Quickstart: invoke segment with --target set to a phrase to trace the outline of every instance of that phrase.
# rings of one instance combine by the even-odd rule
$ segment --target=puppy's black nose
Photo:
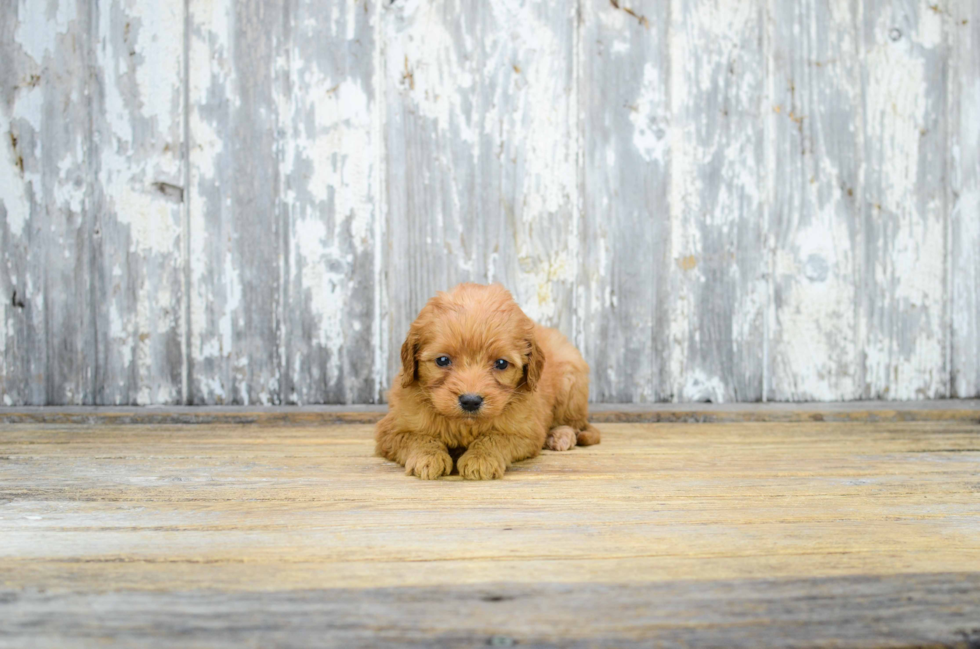
[[[462,409],[469,412],[475,412],[480,408],[483,402],[483,398],[480,395],[469,393],[468,394],[464,394],[459,397],[459,403]]]

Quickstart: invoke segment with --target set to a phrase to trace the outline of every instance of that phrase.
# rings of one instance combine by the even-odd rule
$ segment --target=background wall
[[[430,295],[461,280],[499,281],[510,287],[530,316],[559,327],[582,348],[593,369],[593,399],[605,401],[912,399],[980,395],[980,5],[974,0],[538,0],[0,0],[0,331],[3,404],[333,403],[378,401],[397,367],[399,346],[411,320]]]

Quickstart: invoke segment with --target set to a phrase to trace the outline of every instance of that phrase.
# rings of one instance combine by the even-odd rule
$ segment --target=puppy
[[[560,451],[600,443],[600,433],[587,420],[589,367],[575,347],[557,330],[537,325],[519,308],[508,291],[499,285],[487,286],[468,283],[430,299],[412,325],[401,350],[402,367],[389,394],[389,412],[376,428],[376,454],[405,466],[406,474],[432,480],[453,472],[453,456],[458,456],[457,468],[462,478],[476,480],[501,478],[510,463],[536,456],[543,447]]]

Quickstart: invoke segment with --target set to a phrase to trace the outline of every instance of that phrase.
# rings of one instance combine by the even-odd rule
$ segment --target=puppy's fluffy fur
[[[498,285],[461,284],[449,293],[440,293],[429,301],[411,327],[401,351],[402,367],[389,394],[390,411],[376,429],[376,454],[405,466],[406,474],[432,480],[453,472],[453,456],[458,456],[457,469],[465,479],[500,479],[510,463],[537,455],[542,447],[558,450],[600,443],[600,433],[587,420],[589,368],[578,351],[559,331],[536,324],[518,307],[508,291]],[[472,413],[461,407],[461,395],[478,395],[483,401],[479,409]]]

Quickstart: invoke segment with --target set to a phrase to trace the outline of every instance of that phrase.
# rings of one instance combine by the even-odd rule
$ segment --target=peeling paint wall
[[[505,283],[531,316],[561,329],[580,346],[592,367],[592,397],[600,402],[909,399],[980,396],[980,9],[975,1],[822,0],[720,2],[716,0],[439,0],[3,0],[0,9],[0,400],[4,404],[262,404],[378,402],[398,366],[400,344],[414,315],[434,292],[464,280]]]

